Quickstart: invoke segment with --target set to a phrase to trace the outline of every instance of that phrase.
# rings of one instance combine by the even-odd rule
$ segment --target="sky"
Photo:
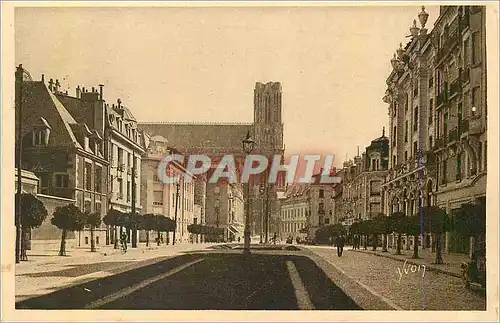
[[[283,99],[284,140],[287,154],[315,152],[334,154],[336,166],[356,155],[359,145],[361,152],[374,139],[382,135],[382,128],[388,124],[387,105],[382,100],[386,87],[385,81],[391,70],[390,60],[401,42],[407,43],[410,26],[421,10],[421,6],[395,6],[267,7],[152,7],[16,8],[15,19],[16,65],[22,63],[34,78],[59,79],[63,89],[74,95],[77,84],[89,88],[104,84],[104,99],[111,104],[119,97],[139,121],[244,122],[253,122],[253,89],[256,82],[278,81],[282,83]],[[429,6],[425,9],[430,15],[426,27],[430,32],[439,12],[439,6]]]

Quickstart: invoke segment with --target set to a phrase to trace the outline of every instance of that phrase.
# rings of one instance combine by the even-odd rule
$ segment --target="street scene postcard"
[[[2,231],[2,320],[9,321],[388,321],[498,321],[499,212],[498,207],[498,3],[493,2],[202,2],[23,2],[2,2]]]

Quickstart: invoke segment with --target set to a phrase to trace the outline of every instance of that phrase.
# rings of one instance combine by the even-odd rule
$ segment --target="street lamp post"
[[[245,218],[244,237],[244,247],[243,254],[250,254],[250,223],[249,200],[250,195],[249,186],[249,181],[246,184],[246,214]],[[251,136],[248,130],[246,137],[242,142],[244,152],[246,156],[250,154],[253,151],[255,143]]]
[[[174,227],[173,236],[172,245],[175,245],[176,236],[177,226],[177,217],[179,200],[180,188],[180,176],[178,176],[176,184],[176,191],[175,208],[174,223]],[[168,231],[167,234],[168,236]]]

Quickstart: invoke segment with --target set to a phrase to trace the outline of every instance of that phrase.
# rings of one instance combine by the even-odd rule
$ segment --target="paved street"
[[[371,254],[349,250],[345,250],[342,257],[337,257],[335,248],[329,247],[318,247],[308,246],[307,249],[322,257],[331,264],[352,278],[403,310],[486,310],[486,299],[465,289],[462,280],[456,277],[432,271],[426,271],[424,276],[422,270],[414,272],[408,269],[408,274],[404,271],[402,262]],[[402,277],[398,271],[398,267],[402,271]],[[408,264],[404,267],[408,268]]]
[[[327,309],[346,310],[361,309],[356,303],[331,281],[317,265],[294,248],[283,252],[277,251],[275,247],[270,247],[267,253],[257,250],[249,257],[242,256],[240,247],[234,250],[221,248],[216,248],[211,252],[195,252],[168,259],[162,259],[153,264],[102,278],[97,279],[17,303],[16,308],[71,309],[91,308],[100,309],[283,309]],[[47,273],[46,278],[61,272]]]
[[[41,249],[48,255],[45,257],[29,256],[30,260],[16,265],[16,301],[52,292],[59,289],[95,279],[115,274],[127,270],[144,266],[179,254],[183,252],[203,249],[214,244],[189,244],[163,245],[157,246],[153,244],[148,247],[141,243],[137,249],[129,248],[126,254],[122,254],[120,250],[113,249],[112,246],[104,246],[94,253],[87,248],[73,248],[67,253],[73,256],[59,257],[56,251],[50,253],[51,243],[43,245],[39,244],[33,248],[33,252],[43,253]]]

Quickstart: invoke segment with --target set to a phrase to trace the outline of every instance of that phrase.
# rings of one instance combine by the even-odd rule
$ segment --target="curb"
[[[410,264],[417,265],[421,265],[423,264],[410,259],[402,259],[395,256],[389,255],[385,255],[368,251],[360,250],[348,250],[351,251],[373,255],[380,257],[382,257],[394,260],[401,262],[405,262],[405,261]],[[426,264],[426,270],[431,271],[439,272],[440,273],[459,278],[463,277],[459,274],[453,272],[447,271],[443,269],[432,266],[430,266]]]

